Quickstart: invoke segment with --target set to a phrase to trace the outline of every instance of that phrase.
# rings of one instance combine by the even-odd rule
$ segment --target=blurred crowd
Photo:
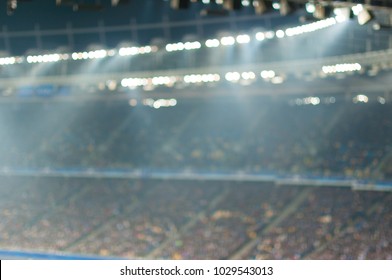
[[[44,170],[53,177],[50,170],[59,169],[70,171],[82,168],[94,170],[107,169],[114,170],[215,172],[289,175],[386,180],[392,179],[392,112],[390,103],[355,104],[350,101],[339,100],[335,103],[302,106],[272,97],[242,99],[238,96],[232,98],[179,100],[175,107],[157,109],[143,105],[143,99],[133,106],[122,100],[113,100],[85,102],[24,102],[0,104],[0,192],[0,248],[73,253],[133,258],[206,259],[225,259],[235,257],[261,259],[341,258],[346,259],[391,259],[392,233],[392,197],[390,192],[358,192],[343,188],[326,188],[291,186],[276,186],[264,183],[217,181],[143,180],[36,177],[5,176],[11,169]]]
[[[62,103],[0,104],[0,169],[15,168],[105,168],[184,171],[270,173],[358,178],[381,179],[391,178],[392,109],[389,103],[354,104],[348,101],[330,104],[296,106],[283,100],[275,100],[266,97],[246,100],[181,100],[176,107],[156,109],[139,104],[135,108],[123,101],[85,102],[66,104]]]
[[[68,253],[133,258],[196,259],[227,259],[232,258],[263,259],[392,259],[392,192],[354,191],[345,187],[278,186],[268,183],[213,181],[147,180],[14,177],[0,177],[0,248],[8,250],[18,250]]]
[[[391,206],[389,205],[391,197],[389,193],[367,192],[356,192],[346,189],[323,188],[309,194],[306,199],[286,221],[275,227],[261,237],[257,245],[248,257],[259,259],[301,259],[305,258],[316,259],[326,259],[391,258],[391,251],[387,248],[391,245],[392,237],[387,237],[391,232],[391,216],[387,213]],[[386,247],[380,250],[378,255],[367,255],[365,251],[371,251],[380,245],[384,243]],[[373,225],[370,233],[378,237],[372,239],[364,233],[364,227],[369,223]],[[377,213],[376,209],[383,208],[382,213]],[[378,220],[382,215],[383,220]]]

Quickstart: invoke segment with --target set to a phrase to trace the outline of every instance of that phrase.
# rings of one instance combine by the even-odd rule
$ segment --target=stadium
[[[0,259],[233,259],[275,259],[279,260],[302,259],[392,259],[392,2],[385,0],[326,1],[322,0],[202,0],[128,0],[59,0],[35,1],[7,0],[1,16],[0,49]]]

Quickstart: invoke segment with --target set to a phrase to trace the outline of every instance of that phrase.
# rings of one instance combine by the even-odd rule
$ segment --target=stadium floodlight
[[[201,47],[201,43],[197,41],[192,41],[194,42],[186,42],[184,45],[185,50],[189,50],[200,49]]]
[[[234,37],[230,36],[226,36],[226,37],[221,38],[220,43],[224,46],[234,45],[235,41]]]
[[[183,81],[188,84],[193,83],[191,84],[200,83],[206,83],[217,82],[220,80],[220,76],[219,74],[215,74],[209,73],[211,74],[196,74],[186,75],[183,77]]]
[[[157,47],[155,46],[145,46],[139,47],[133,46],[129,46],[129,44],[120,44],[123,46],[119,48],[118,53],[121,56],[132,56],[144,54],[148,54],[152,52],[156,52],[157,51]],[[117,52],[114,50],[109,50],[107,53],[108,56],[112,56]]]
[[[286,29],[285,34],[290,37],[293,36],[299,35],[305,33],[314,32],[318,30],[326,28],[334,25],[337,24],[337,20],[334,18],[329,18],[322,20],[308,24]]]
[[[278,10],[279,10],[281,6],[279,1],[278,0],[274,0],[272,5],[273,9]]]
[[[250,1],[248,0],[242,0],[241,2],[242,6],[246,7],[250,6]]]
[[[241,34],[243,35],[238,35],[236,38],[236,40],[238,44],[246,44],[250,42],[250,36],[246,34]]]
[[[77,53],[77,52],[72,53],[72,56],[71,56],[73,60],[78,60],[95,59],[99,59],[104,58],[106,57],[108,53],[107,50],[101,49],[99,50],[92,51],[86,52],[81,52]],[[44,62],[39,60],[38,60],[38,62]]]
[[[333,12],[335,15],[336,20],[339,22],[343,22],[349,20],[350,18],[351,9],[347,7],[343,7],[339,8],[335,8],[333,11]]]
[[[262,72],[261,70],[260,76],[264,79],[270,79],[274,78],[276,74],[275,73],[273,70],[263,70]]]
[[[319,97],[315,97],[311,96],[312,97],[308,97],[303,99],[303,103],[306,105],[316,105],[320,104],[321,101]]]
[[[155,86],[164,85],[168,86],[175,83],[176,79],[176,77],[172,76],[159,76],[157,77],[153,77],[151,80],[152,84]]]
[[[353,99],[353,103],[366,103],[370,100],[369,99],[366,95],[360,94],[356,96]]]
[[[255,73],[250,71],[251,72],[243,72],[241,75],[242,79],[247,80],[252,80],[256,79],[256,77]]]
[[[355,16],[358,16],[359,14],[363,9],[363,5],[359,4],[357,5],[356,5],[352,7],[352,11]]]
[[[122,56],[136,55],[140,52],[138,52],[138,48],[136,47],[123,47],[119,49],[119,55]]]
[[[188,9],[190,5],[190,0],[171,0],[171,8],[178,10],[179,9]]]
[[[275,36],[275,32],[273,31],[269,31],[265,32],[265,38],[268,39],[273,39]]]
[[[241,76],[242,75],[238,72],[229,72],[225,74],[225,79],[230,82],[238,82],[240,80]]]
[[[206,47],[211,48],[219,47],[220,43],[221,42],[217,39],[207,39],[205,43]]]
[[[0,65],[11,65],[16,63],[16,58],[14,57],[2,57],[4,58],[0,58]]]
[[[63,56],[59,54],[46,54],[44,55],[36,55],[38,56],[31,55],[27,56],[26,60],[29,64],[32,63],[41,63],[56,62],[63,59]]]
[[[258,41],[262,41],[264,40],[266,36],[265,36],[264,32],[257,32],[255,36],[256,40]]]
[[[360,25],[364,25],[370,21],[373,17],[371,13],[366,9],[364,9],[360,11],[357,17],[358,22]]]
[[[308,13],[312,14],[314,13],[316,9],[315,5],[313,1],[306,3],[305,8]]]
[[[276,32],[276,36],[277,38],[281,38],[285,37],[285,32],[282,30],[277,30]]]
[[[345,64],[340,64],[324,66],[322,68],[323,73],[328,74],[342,73],[347,72],[352,72],[359,71],[363,68],[362,67],[359,63],[343,63]]]

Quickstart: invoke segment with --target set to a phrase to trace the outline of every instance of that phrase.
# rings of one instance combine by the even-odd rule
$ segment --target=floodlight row
[[[157,52],[160,48],[150,45],[152,46],[132,47],[122,47],[118,49],[113,49],[107,50],[103,49],[90,51],[79,52],[75,52],[71,54],[64,54],[58,53],[39,55],[33,55],[14,57],[6,57],[0,58],[0,66],[5,65],[11,65],[17,63],[22,63],[25,61],[28,63],[51,63],[64,60],[76,60],[99,59],[116,55],[123,56],[131,56],[147,54]],[[332,17],[312,23],[298,26],[284,30],[257,32],[254,36],[255,41],[263,41],[267,39],[290,37],[316,31],[327,28],[340,22],[339,17]],[[252,37],[247,34],[241,34],[237,36],[226,36],[219,38],[215,38],[209,39],[204,42],[204,46],[208,48],[216,48],[222,46],[231,46],[235,44],[247,44],[252,41]],[[194,50],[202,48],[203,44],[198,41],[194,41],[190,42],[180,42],[168,44],[164,48],[168,52],[182,51],[187,50]]]
[[[138,87],[159,86],[163,85],[171,87],[176,83],[195,84],[212,83],[221,81],[221,75],[217,73],[210,73],[206,74],[193,74],[181,76],[161,76],[146,78],[126,78],[121,81],[121,86],[129,88],[134,89]],[[255,72],[248,71],[246,72],[227,72],[224,76],[225,80],[229,82],[236,83],[242,81],[251,81],[256,80],[257,76]],[[275,82],[271,80],[277,77],[273,70],[264,70],[260,73],[260,77],[265,80]]]
[[[324,66],[322,67],[322,71],[326,74],[331,74],[349,72],[354,72],[359,71],[363,68],[362,67],[359,63],[346,63],[344,64],[340,64]]]
[[[212,83],[222,81],[222,76],[217,73],[207,73],[205,74],[192,74],[181,76],[159,76],[147,78],[126,78],[121,81],[121,86],[133,89],[138,87],[155,86],[165,85],[170,87],[177,83],[194,84]],[[320,72],[326,74],[331,74],[360,71],[363,67],[358,63],[353,63],[351,64],[340,64],[323,66]],[[232,83],[245,82],[249,83],[257,79],[258,75],[252,71],[248,71],[242,72],[234,71],[225,73],[223,76],[225,80]],[[279,75],[273,70],[264,70],[259,73],[259,77],[268,82],[275,84],[283,83],[285,79],[285,75]]]

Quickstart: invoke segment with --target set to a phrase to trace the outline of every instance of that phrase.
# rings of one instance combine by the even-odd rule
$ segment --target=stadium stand
[[[157,180],[137,180],[42,178],[27,178],[2,178],[1,183],[0,213],[2,222],[0,246],[8,251],[20,250],[78,255],[114,256],[128,258],[223,259],[234,257],[241,251],[240,258],[296,259],[300,258],[345,259],[367,258],[372,259],[391,259],[390,208],[392,196],[390,192],[361,192],[339,187],[330,188],[322,187],[276,186],[266,183],[247,183]],[[20,191],[15,192],[13,186],[18,187]]]
[[[385,1],[371,1],[364,7],[358,4],[375,21],[362,27],[357,21],[358,15],[345,18],[341,8],[350,13],[353,1],[324,1],[326,13],[322,17],[305,10],[305,3],[315,5],[315,1],[289,1],[304,2],[285,17],[281,11],[270,9],[263,15],[255,14],[254,1],[242,1],[250,6],[239,11],[225,11],[217,1],[192,1],[192,9],[180,12],[170,10],[169,1],[129,1],[129,9],[108,9],[100,13],[76,18],[71,10],[65,12],[54,6],[46,9],[42,1],[32,1],[30,10],[23,4],[2,22],[0,61],[0,258],[71,259],[392,259],[392,63],[391,10]],[[228,17],[201,18],[210,4]],[[370,2],[382,2],[373,7]]]
[[[167,170],[188,170],[205,171],[298,174],[351,177],[369,179],[383,179],[388,176],[388,155],[392,138],[390,105],[376,102],[365,104],[354,104],[349,101],[341,101],[334,104],[321,104],[317,106],[293,106],[282,100],[276,101],[261,97],[248,101],[233,100],[225,101],[181,100],[177,107],[158,109],[141,106],[132,108],[124,102],[97,102],[76,105],[56,104],[49,106],[45,103],[2,105],[0,125],[5,134],[0,140],[1,153],[0,164],[3,168],[109,168]],[[64,120],[63,127],[57,127],[60,121]]]

